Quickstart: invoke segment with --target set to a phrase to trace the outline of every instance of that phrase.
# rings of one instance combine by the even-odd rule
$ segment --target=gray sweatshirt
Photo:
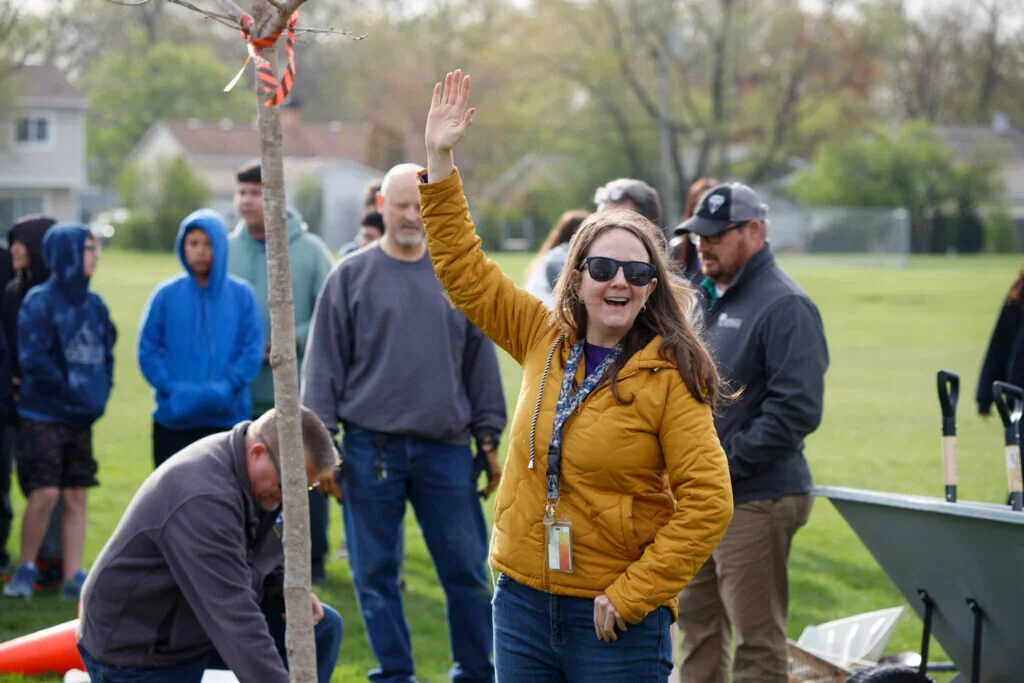
[[[289,679],[259,606],[265,590],[279,588],[283,561],[282,543],[274,529],[277,514],[260,510],[252,502],[244,448],[245,422],[226,432],[197,441],[150,475],[138,490],[92,568],[83,588],[78,640],[93,658],[113,666],[159,668],[188,661],[214,649],[242,682],[286,683]]]
[[[505,403],[495,346],[452,305],[436,276],[428,253],[414,263],[389,257],[377,244],[348,256],[336,266],[324,283],[314,312],[303,369],[302,404],[315,411],[334,434],[340,422],[352,424],[371,431],[407,435],[454,444],[468,444],[470,436],[500,435],[506,423]]]

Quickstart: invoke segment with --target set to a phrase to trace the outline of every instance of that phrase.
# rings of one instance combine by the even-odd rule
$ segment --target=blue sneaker
[[[18,567],[15,573],[8,583],[3,586],[3,595],[6,597],[25,598],[31,598],[34,592],[34,586],[39,574],[34,564],[27,563]]]
[[[62,581],[59,592],[59,595],[62,599],[78,601],[80,597],[82,587],[86,579],[87,574],[85,570],[79,570],[72,578]]]

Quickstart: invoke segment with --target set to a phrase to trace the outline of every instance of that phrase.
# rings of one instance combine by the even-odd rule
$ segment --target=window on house
[[[9,229],[16,219],[29,214],[42,213],[44,206],[43,198],[36,196],[24,196],[20,197],[0,197],[0,226]]]
[[[50,136],[49,123],[48,117],[40,116],[27,116],[18,118],[16,126],[16,142],[20,145],[30,145],[43,144],[49,141]]]

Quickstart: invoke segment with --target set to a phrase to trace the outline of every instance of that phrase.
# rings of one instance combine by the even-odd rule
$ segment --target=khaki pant
[[[732,628],[736,629],[736,648],[732,679],[734,683],[788,683],[787,633],[788,601],[787,563],[793,535],[809,520],[813,500],[810,496],[800,495],[771,500],[742,503],[735,507],[733,519],[720,545],[680,595],[678,624],[683,633],[680,683],[726,683],[729,679]]]

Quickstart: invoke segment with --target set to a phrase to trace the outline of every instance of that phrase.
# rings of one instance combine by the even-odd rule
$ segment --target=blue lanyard
[[[571,351],[565,367],[561,388],[556,407],[548,453],[547,484],[547,499],[551,507],[559,500],[562,434],[565,423],[570,415],[579,407],[600,381],[619,355],[621,347],[616,346],[583,382],[576,392],[571,391],[577,369],[584,350],[584,341],[580,340],[575,343]]]

